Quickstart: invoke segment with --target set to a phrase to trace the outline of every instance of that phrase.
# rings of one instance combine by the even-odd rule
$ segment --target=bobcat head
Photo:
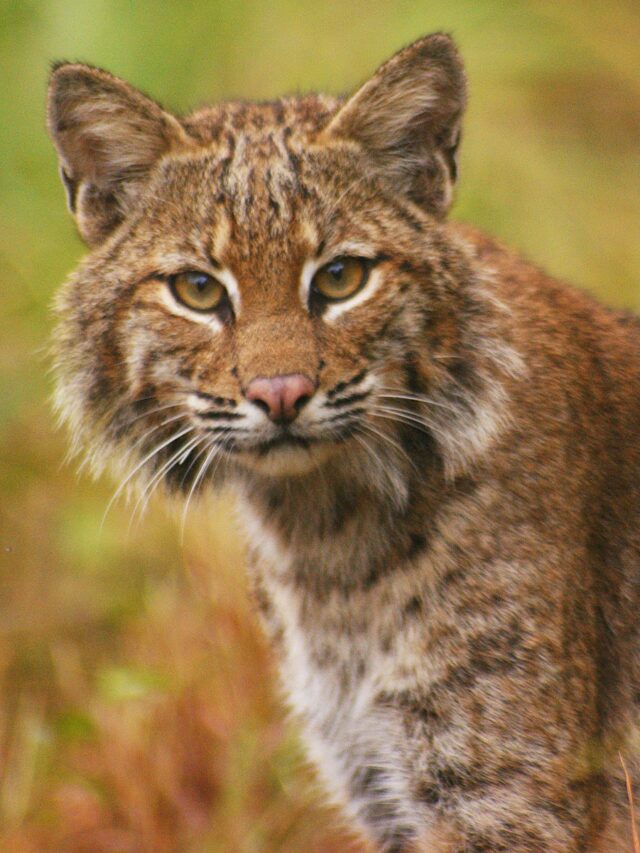
[[[109,73],[81,64],[59,64],[51,76],[48,118],[76,226],[92,252],[66,284],[57,301],[59,324],[56,335],[59,410],[98,469],[112,459],[132,478],[192,493],[230,472],[246,476],[300,476],[320,468],[355,473],[403,498],[396,473],[412,465],[416,443],[424,443],[452,476],[489,443],[501,420],[504,393],[495,377],[498,346],[490,347],[493,304],[483,296],[483,282],[466,244],[442,223],[451,202],[466,85],[461,63],[450,37],[435,33],[400,51],[346,101],[315,95],[258,103],[227,102],[179,119]],[[513,369],[502,344],[499,369]]]

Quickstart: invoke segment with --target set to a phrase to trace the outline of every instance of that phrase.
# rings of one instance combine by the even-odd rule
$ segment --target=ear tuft
[[[53,64],[48,93],[48,128],[59,156],[62,180],[67,191],[70,210],[76,218],[80,234],[90,246],[100,243],[126,215],[136,189],[148,176],[155,163],[169,151],[189,144],[188,136],[180,123],[153,101],[123,81],[102,70],[85,64],[61,62]]]
[[[466,81],[462,62],[452,39],[447,34],[437,33],[418,40],[393,56],[349,99],[333,118],[325,132],[329,136],[357,141],[371,156],[382,174],[390,180],[395,188],[439,218],[445,215],[451,203],[453,186],[457,177],[456,155],[460,137],[460,125],[466,101]]]

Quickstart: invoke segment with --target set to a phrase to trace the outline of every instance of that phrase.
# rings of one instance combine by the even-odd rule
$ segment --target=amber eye
[[[193,310],[206,312],[215,310],[222,305],[226,297],[226,291],[223,285],[214,278],[204,273],[198,272],[184,272],[170,277],[170,286],[175,297],[186,306]]]
[[[333,260],[319,269],[314,276],[311,284],[313,291],[328,300],[337,301],[345,299],[355,294],[366,282],[369,274],[370,262],[363,258],[351,257],[341,257]]]

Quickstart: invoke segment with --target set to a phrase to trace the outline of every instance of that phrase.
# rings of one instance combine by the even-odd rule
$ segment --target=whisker
[[[408,454],[403,447],[388,435],[367,422],[357,425],[361,426],[374,436],[387,442],[404,457],[414,470],[416,473],[420,473],[414,461]]]
[[[153,493],[165,474],[172,468],[174,464],[180,464],[180,459],[186,459],[191,451],[200,440],[199,434],[194,440],[193,438],[175,452],[160,468],[146,485],[134,508],[129,525],[129,531],[137,515],[142,519],[147,508],[150,499]],[[196,429],[194,425],[192,432]]]
[[[182,478],[180,482],[180,491],[185,483],[188,476],[196,462],[200,457],[204,451],[199,451],[194,457],[191,461],[189,465],[184,473]],[[204,442],[208,448],[210,439],[206,435],[200,434],[198,437],[198,441],[193,449]]]
[[[219,466],[223,458],[230,456],[230,453],[225,449],[224,445],[220,445],[220,452],[217,459],[216,459],[214,468],[213,468],[211,476],[213,481],[215,481],[215,476]]]
[[[371,410],[373,414],[381,418],[407,424],[422,431],[426,434],[439,436],[442,440],[455,441],[454,436],[445,436],[445,433],[435,424],[423,418],[413,415],[405,410],[397,410],[386,407],[376,407]]]
[[[158,445],[138,463],[117,488],[107,505],[101,523],[100,530],[102,530],[107,516],[112,506],[128,484],[139,470],[152,458],[169,444],[192,431],[193,427],[191,425],[166,439]]]
[[[181,524],[180,543],[184,546],[184,540],[185,526],[189,503],[196,488],[202,472],[202,463],[195,478],[191,485],[191,487],[186,499],[181,517]],[[197,452],[182,480],[181,485],[183,485],[189,473],[198,460],[210,451],[210,449],[215,448],[216,443],[206,435],[200,437],[200,445],[204,442],[204,446]]]
[[[364,436],[354,433],[353,437],[357,439],[364,449],[368,453],[376,460],[376,468],[378,468],[383,476],[381,483],[389,499],[395,502],[397,498],[397,490],[393,482],[393,478],[390,474],[390,470],[389,466],[385,465],[380,466],[380,456],[375,449],[375,445],[373,449]],[[395,470],[394,466],[391,467]]]
[[[366,452],[369,456],[376,457],[375,451],[367,441],[365,436],[356,432],[352,437],[364,448]]]
[[[328,424],[328,425],[333,426],[339,423],[342,424],[346,423],[355,416],[364,414],[367,410],[362,407],[354,407],[346,411],[338,414],[323,418],[320,422],[323,426]]]
[[[183,413],[180,414],[167,419],[146,429],[131,445],[131,450],[135,450],[145,443],[146,440],[155,433],[172,423],[184,417]],[[83,461],[82,465],[88,464],[88,458]]]
[[[373,413],[377,413],[382,412],[398,416],[408,422],[412,422],[430,428],[437,428],[437,424],[435,424],[424,415],[419,414],[403,408],[379,405],[373,405],[370,410]]]
[[[132,445],[132,449],[138,449],[151,435],[176,421],[184,418],[184,413],[181,413],[166,419],[160,423],[152,426],[146,430],[141,435]]]
[[[203,451],[206,455],[204,460],[193,482],[186,501],[182,516],[181,527],[181,544],[184,544],[184,536],[187,516],[190,504],[194,494],[199,484],[202,480],[210,463],[217,453],[222,453],[223,449],[217,441],[211,441],[205,447]]]
[[[127,421],[127,426],[132,424],[145,417],[151,417],[159,413],[174,408],[182,407],[182,403],[174,403],[160,406],[154,409],[147,410],[136,415]]]
[[[454,413],[458,413],[456,407],[452,404],[447,402],[439,401],[427,395],[416,394],[403,392],[404,393],[396,393],[394,388],[383,386],[379,386],[379,390],[389,392],[395,392],[393,394],[385,393],[376,395],[382,399],[391,399],[404,400],[423,403],[429,406],[433,406],[446,409]]]

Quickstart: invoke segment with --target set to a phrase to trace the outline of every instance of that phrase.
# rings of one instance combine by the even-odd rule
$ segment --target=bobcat
[[[71,210],[91,253],[62,289],[57,302],[57,407],[97,472],[110,465],[125,482],[191,497],[224,483],[234,488],[247,531],[251,585],[292,706],[302,722],[308,749],[336,800],[381,852],[556,853],[630,850],[629,812],[619,754],[638,779],[631,741],[640,693],[640,576],[640,325],[637,319],[610,311],[544,273],[471,227],[444,222],[452,197],[465,96],[464,66],[450,37],[433,33],[398,52],[348,99],[309,95],[258,103],[229,102],[178,118],[106,71],[81,64],[59,63],[52,72],[47,116]]]

